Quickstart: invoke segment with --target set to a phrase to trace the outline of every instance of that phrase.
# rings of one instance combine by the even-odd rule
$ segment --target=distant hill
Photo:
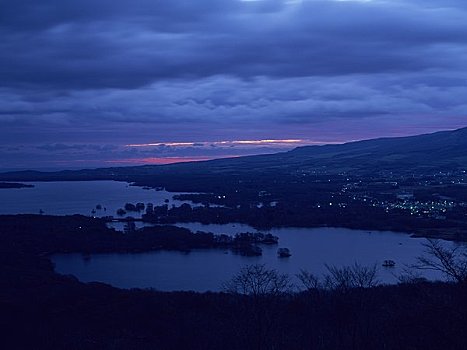
[[[341,145],[311,146],[298,148],[288,153],[293,159],[303,159],[303,166],[325,166],[331,169],[338,168],[363,171],[368,170],[397,170],[402,171],[406,169],[410,171],[428,169],[448,169],[467,168],[467,127],[452,131],[446,131],[416,136],[392,138],[384,138],[354,142]]]
[[[415,136],[391,138],[383,138],[353,142],[336,145],[310,146],[300,147],[287,152],[267,155],[244,157],[233,159],[224,159],[201,163],[189,166],[195,168],[207,168],[213,171],[237,171],[249,169],[264,170],[268,169],[311,170],[325,170],[329,173],[347,171],[369,172],[386,170],[402,172],[411,171],[459,169],[467,169],[467,127],[452,131],[445,131]],[[182,169],[184,165],[175,165],[173,169]]]
[[[281,173],[288,173],[297,171],[315,171],[331,173],[337,173],[346,171],[361,173],[373,173],[378,171],[407,172],[428,172],[445,170],[467,169],[467,127],[453,131],[445,131],[415,136],[390,138],[383,138],[360,141],[337,145],[310,146],[300,147],[290,151],[273,154],[221,159],[199,162],[112,168],[88,169],[76,171],[44,172],[28,171],[4,173],[0,175],[0,180],[6,180],[25,181],[29,180],[88,179],[128,179],[141,176],[179,174],[191,175],[207,173],[212,174],[240,174],[256,172]]]

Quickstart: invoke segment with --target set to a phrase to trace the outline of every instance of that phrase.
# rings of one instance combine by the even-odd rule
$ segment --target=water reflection
[[[248,264],[263,263],[269,267],[294,276],[303,268],[319,275],[325,272],[324,264],[340,266],[353,264],[355,262],[366,265],[377,263],[379,267],[379,275],[382,282],[389,283],[398,282],[395,276],[401,273],[404,265],[414,264],[417,257],[423,253],[422,239],[415,239],[406,234],[390,232],[353,230],[341,228],[281,228],[267,231],[280,237],[279,247],[288,247],[293,255],[289,258],[281,259],[277,257],[277,246],[262,246],[264,254],[260,257],[246,257],[219,250],[194,250],[188,254],[177,252],[154,252],[135,254],[104,254],[94,255],[87,261],[79,254],[53,256],[57,273],[73,274],[83,281],[100,281],[124,288],[145,288],[150,287],[166,291],[178,290],[215,291],[220,290],[222,283],[244,266]],[[238,224],[220,225],[204,225],[197,223],[177,224],[194,230],[233,234],[237,232],[255,231],[251,226]],[[395,268],[385,268],[381,266],[385,259],[393,259],[396,263]],[[430,278],[440,278],[437,274],[431,273],[426,276]]]
[[[37,214],[42,210],[45,215],[69,215],[76,214],[100,216],[116,215],[117,210],[124,207],[125,203],[152,203],[156,205],[179,205],[192,202],[173,200],[173,196],[180,193],[155,190],[132,186],[125,182],[107,181],[59,181],[57,182],[25,182],[35,186],[31,188],[11,189],[1,189],[0,214]],[[132,212],[127,214],[134,217],[140,217],[142,213]]]

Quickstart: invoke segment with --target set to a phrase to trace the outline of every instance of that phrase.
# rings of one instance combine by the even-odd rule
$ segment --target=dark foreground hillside
[[[465,286],[455,284],[409,283],[404,285],[344,290],[317,290],[310,292],[248,296],[220,293],[166,293],[144,290],[122,290],[101,284],[84,284],[71,277],[56,275],[45,250],[53,246],[60,247],[63,237],[74,236],[67,244],[79,241],[79,235],[75,230],[76,224],[87,230],[86,240],[105,234],[105,230],[90,230],[101,226],[100,222],[82,217],[59,217],[12,216],[0,218],[0,348],[7,349],[261,349],[467,349],[467,291]],[[78,251],[71,244],[68,249]]]

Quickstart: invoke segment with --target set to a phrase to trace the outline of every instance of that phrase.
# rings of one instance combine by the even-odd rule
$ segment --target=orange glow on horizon
[[[238,144],[242,145],[245,144],[249,145],[270,144],[288,144],[301,143],[305,140],[297,139],[265,139],[263,140],[244,140],[230,141],[226,141],[212,142],[215,144]]]
[[[191,142],[169,142],[165,143],[163,142],[160,142],[156,143],[136,144],[129,144],[125,146],[130,147],[143,147],[158,146],[162,146],[181,147],[186,147],[193,146],[197,143]]]
[[[287,146],[296,145],[311,145],[334,144],[343,143],[341,142],[327,142],[310,140],[302,139],[262,139],[258,140],[239,140],[219,141],[185,142],[157,142],[151,143],[131,144],[127,144],[126,147],[155,147],[159,146],[178,147],[208,146],[211,145],[227,146],[238,145],[253,145],[251,146],[260,145]]]

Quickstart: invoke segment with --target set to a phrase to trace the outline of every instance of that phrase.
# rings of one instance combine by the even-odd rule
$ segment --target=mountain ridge
[[[62,177],[67,178],[95,178],[110,179],[135,176],[161,175],[173,173],[178,174],[226,173],[235,174],[250,172],[277,172],[320,171],[332,173],[351,171],[356,172],[397,171],[397,172],[449,170],[467,169],[467,127],[459,129],[412,136],[379,138],[357,141],[341,144],[302,146],[289,151],[271,154],[247,156],[234,158],[227,158],[198,162],[179,163],[166,165],[150,165],[74,170],[67,170],[55,172],[23,171],[18,172],[0,173],[0,180],[48,180]]]

